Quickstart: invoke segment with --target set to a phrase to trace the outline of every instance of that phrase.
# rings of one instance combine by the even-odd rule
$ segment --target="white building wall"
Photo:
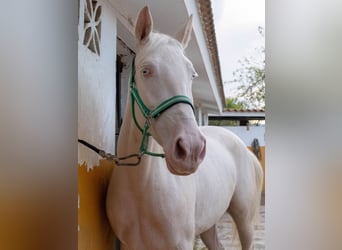
[[[197,122],[199,126],[207,126],[208,124],[208,119],[209,121],[208,114],[204,109],[203,110],[201,106],[195,106],[195,117]]]
[[[203,122],[202,125],[204,126],[208,126],[209,122],[209,120],[208,113],[202,113],[202,118],[203,116],[202,120]]]
[[[251,146],[252,143],[255,138],[257,138],[260,146],[265,146],[265,126],[263,125],[259,126],[224,126],[224,128],[228,129],[238,135],[246,145],[247,146]]]
[[[195,106],[195,112],[196,120],[199,126],[203,125],[202,124],[202,111],[201,107],[197,106]]]
[[[115,92],[115,78],[116,70],[115,66],[116,54],[116,18],[108,6],[107,1],[98,1],[102,6],[100,55],[96,54],[83,45],[84,27],[84,14],[85,0],[80,0],[80,7],[79,33],[78,50],[78,135],[79,139],[83,139],[107,152],[114,153],[115,145]],[[99,156],[94,152],[79,144],[79,163],[87,162],[88,169],[98,164]]]

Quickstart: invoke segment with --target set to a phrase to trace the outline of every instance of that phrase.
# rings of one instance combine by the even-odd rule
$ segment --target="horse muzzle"
[[[186,134],[178,136],[175,140],[172,148],[170,152],[165,155],[166,160],[168,168],[170,172],[176,175],[188,175],[194,173],[197,169],[200,164],[203,160],[206,154],[206,139],[200,132],[196,135],[190,134]]]

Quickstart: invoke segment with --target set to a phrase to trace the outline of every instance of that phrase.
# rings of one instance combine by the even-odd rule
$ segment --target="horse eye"
[[[146,77],[150,76],[152,72],[151,71],[149,68],[143,68],[142,70],[142,74],[145,78]]]
[[[192,79],[197,78],[195,77],[199,77],[198,76],[197,72],[194,72],[192,76]]]

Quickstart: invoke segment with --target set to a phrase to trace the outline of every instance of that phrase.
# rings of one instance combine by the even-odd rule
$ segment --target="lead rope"
[[[137,153],[135,154],[131,154],[121,157],[108,153],[107,153],[103,150],[99,149],[93,145],[89,143],[84,140],[80,139],[78,139],[78,142],[82,144],[92,150],[98,154],[103,158],[107,160],[113,161],[119,166],[136,166],[140,163],[141,159],[144,154],[144,152]],[[131,158],[136,158],[136,161],[131,163],[125,162],[124,161]]]

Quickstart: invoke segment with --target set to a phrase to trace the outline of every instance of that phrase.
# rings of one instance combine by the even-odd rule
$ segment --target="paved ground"
[[[232,223],[232,220],[229,214],[226,213],[217,225],[218,229],[219,238],[221,242],[226,250],[240,250],[241,248],[237,232],[235,227]],[[254,241],[254,250],[265,250],[265,206],[261,204],[260,209],[260,219],[259,223],[255,226]],[[194,250],[203,250],[207,249],[198,237],[195,242]]]

